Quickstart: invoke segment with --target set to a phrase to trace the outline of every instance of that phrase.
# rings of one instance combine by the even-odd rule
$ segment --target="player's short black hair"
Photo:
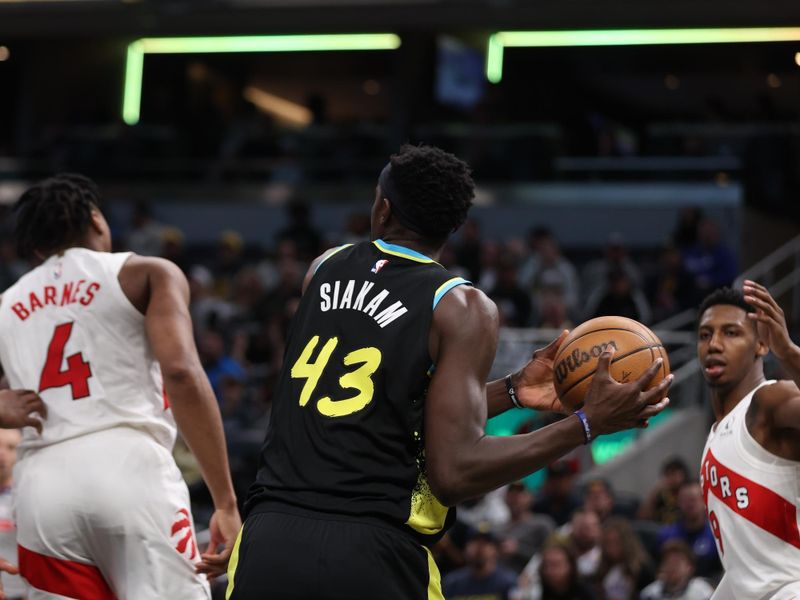
[[[445,238],[465,221],[475,193],[475,186],[469,165],[454,155],[434,146],[405,144],[398,152],[390,157],[392,181],[396,189],[402,194],[404,211],[414,223],[423,224],[426,235],[438,240]]]
[[[741,291],[728,287],[723,287],[717,289],[707,296],[702,302],[699,308],[697,318],[698,326],[702,316],[710,307],[718,305],[730,305],[742,308],[746,313],[755,312],[754,308],[744,300],[744,296]]]
[[[87,177],[77,174],[63,173],[39,182],[24,192],[14,206],[13,210],[15,215],[15,236],[18,254],[24,258],[31,258],[38,252],[45,256],[70,247],[80,241],[90,225],[92,210],[100,207],[101,200],[98,186]]]

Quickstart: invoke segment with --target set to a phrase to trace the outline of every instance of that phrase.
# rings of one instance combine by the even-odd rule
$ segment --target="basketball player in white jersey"
[[[25,427],[14,474],[20,572],[31,587],[28,600],[72,598],[83,600],[210,599],[206,577],[195,572],[201,555],[195,540],[188,491],[171,454],[178,426],[197,459],[216,507],[211,523],[212,544],[232,544],[241,524],[229,472],[225,442],[218,407],[196,352],[188,309],[188,285],[179,268],[165,260],[112,252],[109,227],[99,209],[99,192],[93,182],[81,176],[63,175],[41,182],[25,192],[15,206],[17,243],[21,255],[42,262],[3,294],[0,304],[0,362],[11,387],[37,390],[48,410],[41,431]]]
[[[783,600],[800,599],[800,457],[800,348],[791,341],[782,311],[765,287],[747,280],[742,293],[728,288],[717,290],[705,299],[700,308],[698,334],[698,354],[704,376],[711,389],[712,403],[716,421],[709,434],[702,458],[701,479],[710,522],[725,573],[713,597],[717,600]],[[766,381],[763,370],[763,358],[771,350],[791,380]]]

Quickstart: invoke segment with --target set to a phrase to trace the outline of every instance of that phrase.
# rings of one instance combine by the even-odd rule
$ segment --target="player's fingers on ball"
[[[663,363],[663,358],[659,357],[649,366],[635,382],[639,390],[644,390],[654,378],[656,374],[661,368]]]
[[[646,399],[646,404],[651,404],[659,400],[665,396],[674,379],[674,374],[670,374],[666,377],[653,388],[644,392],[643,395]]]
[[[610,345],[600,354],[597,365],[595,379],[599,377],[606,379],[612,379],[609,371],[614,352],[614,347]]]

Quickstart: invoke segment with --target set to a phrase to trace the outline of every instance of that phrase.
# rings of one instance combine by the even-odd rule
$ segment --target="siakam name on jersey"
[[[401,301],[397,301],[378,312],[378,310],[389,295],[389,291],[385,289],[373,296],[367,301],[368,296],[374,286],[374,282],[364,281],[356,293],[356,282],[352,280],[347,281],[344,285],[338,280],[332,284],[328,282],[322,283],[319,288],[320,300],[320,311],[325,312],[330,310],[347,309],[360,311],[372,317],[382,329],[408,311]]]
[[[29,293],[27,302],[21,301],[12,304],[10,308],[20,320],[25,321],[31,314],[48,306],[64,306],[78,303],[84,306],[89,306],[95,298],[95,293],[102,287],[96,282],[90,282],[83,279],[76,281],[66,282],[59,286],[46,285],[38,294],[33,291]]]

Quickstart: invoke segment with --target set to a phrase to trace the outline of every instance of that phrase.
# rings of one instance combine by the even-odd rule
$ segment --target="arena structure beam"
[[[139,122],[144,69],[144,57],[148,54],[174,54],[284,52],[317,52],[394,50],[400,47],[401,41],[398,35],[391,33],[361,33],[357,34],[318,34],[296,35],[240,36],[197,37],[142,38],[128,45],[122,111],[124,121],[129,125],[134,125]]]
[[[529,48],[546,47],[617,46],[695,44],[746,43],[757,42],[783,42],[800,41],[800,27],[743,27],[741,28],[704,28],[572,30],[506,31],[496,32],[489,37],[486,55],[486,78],[493,83],[498,83],[502,80],[504,49],[512,47],[525,47]]]

